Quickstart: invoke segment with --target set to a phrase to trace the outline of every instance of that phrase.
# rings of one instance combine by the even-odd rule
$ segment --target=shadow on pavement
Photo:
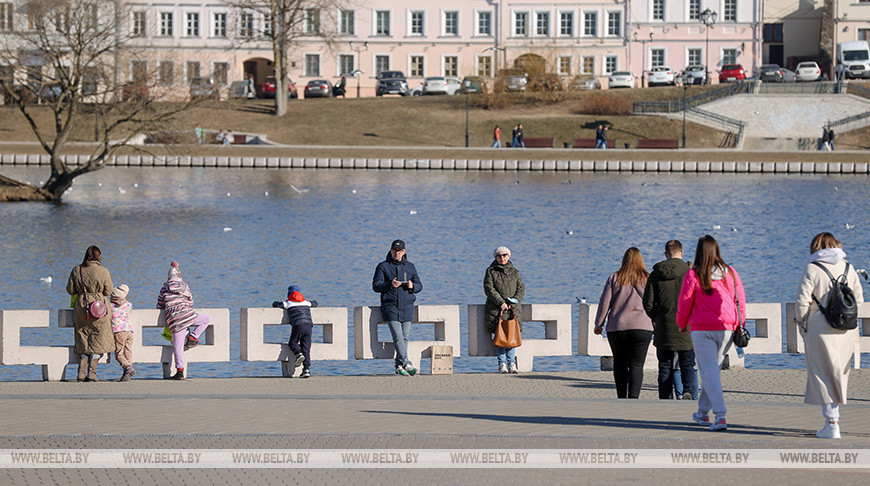
[[[684,422],[607,418],[560,417],[546,416],[520,416],[479,413],[414,412],[375,410],[363,410],[364,413],[373,413],[418,416],[449,417],[477,420],[485,420],[529,424],[619,428],[631,430],[635,429],[681,431],[710,433],[703,427]],[[776,437],[805,438],[814,438],[814,430],[756,426],[751,426],[736,424],[729,424],[727,436],[758,435]],[[853,437],[869,438],[870,434],[848,434]]]

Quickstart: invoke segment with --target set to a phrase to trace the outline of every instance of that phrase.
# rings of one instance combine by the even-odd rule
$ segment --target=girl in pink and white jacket
[[[167,325],[171,330],[175,364],[177,372],[168,379],[175,380],[185,380],[185,367],[183,354],[185,350],[197,346],[201,335],[206,329],[210,322],[209,316],[196,313],[193,309],[193,297],[187,284],[182,280],[181,271],[177,262],[173,261],[167,275],[167,279],[160,291],[157,302],[157,308],[163,310]]]
[[[739,322],[745,322],[746,299],[742,281],[734,268],[727,265],[721,257],[719,245],[712,236],[706,235],[698,240],[693,268],[685,276],[678,302],[677,325],[683,332],[690,329],[702,386],[697,412],[693,414],[693,421],[714,431],[726,430],[726,409],[721,382],[721,366],[732,343],[732,335]],[[708,415],[711,408],[715,415],[715,421],[711,424]],[[738,317],[738,300],[740,317]]]

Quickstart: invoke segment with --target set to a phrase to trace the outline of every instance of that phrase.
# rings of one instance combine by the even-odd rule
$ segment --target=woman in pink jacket
[[[693,267],[685,276],[678,302],[677,325],[683,331],[690,330],[702,386],[697,412],[692,417],[696,423],[708,427],[712,431],[727,430],[726,409],[721,382],[721,366],[732,343],[732,335],[739,321],[745,322],[746,301],[743,285],[735,269],[727,265],[721,257],[719,245],[712,236],[706,235],[699,239]],[[711,408],[715,415],[715,421],[711,424],[708,415]]]

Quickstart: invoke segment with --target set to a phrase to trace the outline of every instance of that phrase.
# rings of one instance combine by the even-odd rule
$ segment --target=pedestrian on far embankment
[[[833,284],[826,270],[835,278],[842,276],[854,293],[857,304],[863,303],[863,291],[857,272],[846,262],[842,244],[830,233],[821,233],[812,238],[810,262],[806,267],[799,286],[796,302],[798,307],[796,319],[805,342],[805,352],[807,368],[807,380],[805,403],[820,405],[825,419],[825,426],[815,434],[818,438],[840,439],[839,414],[839,405],[847,403],[847,390],[853,352],[858,343],[859,329],[839,330],[832,327],[820,310],[819,305],[830,306],[830,296]]]
[[[419,371],[413,364],[408,355],[408,344],[410,333],[411,323],[414,317],[416,294],[422,290],[422,284],[414,264],[407,260],[405,241],[398,239],[391,242],[391,247],[384,261],[377,265],[372,282],[372,290],[380,294],[381,310],[383,319],[387,321],[395,347],[395,374],[405,376],[413,376]]]
[[[694,413],[692,419],[697,423],[714,431],[727,430],[726,409],[721,381],[721,367],[732,344],[733,333],[739,322],[745,322],[746,299],[742,281],[734,268],[726,264],[721,255],[718,243],[712,236],[706,235],[698,240],[693,268],[685,276],[678,301],[677,324],[682,331],[690,330],[701,381],[701,391],[698,402],[698,412]],[[712,408],[716,420],[711,424],[708,415]]]
[[[167,279],[159,293],[156,307],[163,310],[167,325],[170,329],[172,337],[176,373],[168,378],[174,380],[185,380],[184,371],[185,367],[184,356],[184,351],[199,345],[199,339],[210,323],[209,316],[196,313],[193,308],[193,298],[187,283],[182,280],[181,270],[178,263],[173,260],[167,275]]]
[[[74,351],[79,357],[77,382],[91,382],[98,381],[96,373],[98,363],[103,354],[114,352],[114,341],[110,316],[108,311],[110,304],[109,297],[114,289],[110,273],[106,268],[101,266],[101,250],[96,246],[90,246],[86,251],[83,262],[72,269],[65,290],[74,297],[73,310],[74,314],[75,342]]]
[[[493,142],[491,146],[491,148],[500,148],[502,147],[500,139],[501,135],[501,130],[499,125],[495,125],[493,132]]]
[[[690,335],[681,332],[676,323],[678,299],[685,274],[689,271],[689,266],[683,259],[683,250],[680,240],[669,240],[665,246],[665,255],[667,259],[655,264],[646,285],[643,301],[644,309],[654,324],[654,341],[658,362],[658,387],[660,399],[673,399],[678,373],[682,382],[677,388],[682,390],[682,395],[677,395],[677,399],[693,400],[697,398],[697,377],[695,369],[695,355]]]
[[[631,246],[624,254],[620,269],[608,278],[599,301],[599,305],[595,319],[594,333],[600,335],[606,327],[607,337],[613,356],[613,374],[618,398],[638,398],[642,386],[644,365],[653,332],[652,322],[645,312],[643,304],[643,293],[649,276],[639,249]]]
[[[503,310],[511,310],[521,329],[522,325],[522,314],[521,305],[524,295],[524,284],[520,273],[510,261],[511,251],[505,246],[499,246],[494,253],[494,260],[486,270],[484,280],[484,291],[486,295],[485,312],[486,316],[485,323],[486,330],[491,334],[495,334]],[[515,348],[506,348],[496,347],[498,360],[498,373],[518,373]]]
[[[597,127],[596,134],[596,144],[594,148],[607,149],[607,132],[608,126],[601,124]]]

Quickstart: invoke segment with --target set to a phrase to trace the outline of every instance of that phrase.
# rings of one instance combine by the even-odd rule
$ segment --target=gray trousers
[[[721,367],[728,351],[732,344],[733,331],[729,330],[719,331],[691,331],[691,336],[696,357],[697,366],[701,381],[701,391],[698,402],[699,413],[706,414],[712,409],[716,416],[724,416],[727,410],[725,404],[721,381]]]

